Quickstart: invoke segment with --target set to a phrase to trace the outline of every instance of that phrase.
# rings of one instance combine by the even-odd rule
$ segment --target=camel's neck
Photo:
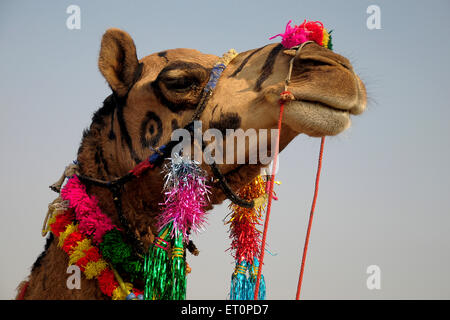
[[[124,143],[117,114],[117,108],[113,105],[108,105],[108,97],[103,107],[94,114],[93,121],[89,129],[85,131],[79,150],[77,159],[79,164],[79,170],[81,174],[89,177],[108,181],[124,175],[137,164],[131,152],[124,147]],[[162,202],[163,198],[162,191],[162,179],[159,170],[150,170],[138,178],[125,184],[121,192],[122,208],[123,214],[130,224],[133,231],[137,233],[147,247],[150,240],[147,236],[155,233],[155,218],[159,213],[158,203]],[[122,229],[110,189],[90,185],[86,185],[88,194],[97,197],[100,207],[104,213],[108,215],[117,226]]]

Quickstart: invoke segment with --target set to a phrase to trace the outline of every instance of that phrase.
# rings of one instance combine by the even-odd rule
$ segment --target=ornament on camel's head
[[[284,47],[289,49],[296,46],[300,45],[305,42],[309,41],[313,41],[322,46],[331,50],[332,50],[332,44],[331,31],[327,31],[323,26],[322,22],[318,21],[306,21],[306,18],[303,23],[298,26],[298,25],[291,26],[292,19],[289,21],[286,26],[285,32],[274,36],[268,39],[271,40],[277,37],[281,37],[282,39],[281,43]]]

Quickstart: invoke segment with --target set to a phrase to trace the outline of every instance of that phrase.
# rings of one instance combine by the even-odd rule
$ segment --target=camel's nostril
[[[348,62],[340,60],[337,60],[337,63],[341,66],[348,70],[353,72],[353,68],[351,64]]]
[[[308,59],[297,58],[294,62],[294,67],[298,68],[302,68],[315,67],[328,65],[329,66],[335,65],[336,64],[331,61],[322,59],[306,58]]]
[[[311,67],[330,66],[338,67],[342,67],[352,72],[353,72],[353,69],[351,64],[346,62],[339,59],[332,59],[328,57],[316,56],[312,57],[308,57],[306,58],[300,57],[294,60],[294,67],[298,68],[299,69]]]

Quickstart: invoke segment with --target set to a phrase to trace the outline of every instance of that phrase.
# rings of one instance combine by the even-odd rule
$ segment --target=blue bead
[[[160,155],[156,152],[150,156],[149,161],[149,162],[153,164],[159,159]]]
[[[132,292],[131,293],[127,295],[126,300],[135,300],[136,298],[135,294]]]
[[[163,145],[158,148],[160,152],[165,152],[165,150],[167,147],[167,145]]]
[[[139,294],[137,298],[139,299],[137,300],[144,300],[144,298],[143,294]]]

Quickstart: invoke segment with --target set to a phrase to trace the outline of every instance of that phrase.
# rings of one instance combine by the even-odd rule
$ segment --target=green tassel
[[[111,263],[116,270],[122,272],[129,274],[132,283],[135,279],[140,279],[143,277],[142,266],[143,261],[139,257],[135,255],[131,246],[125,242],[120,231],[114,228],[103,235],[103,240],[99,247],[104,259]]]
[[[121,264],[125,264],[129,260],[132,255],[132,248],[127,244],[123,241],[121,232],[116,229],[112,229],[103,235],[103,240],[100,246],[101,251],[104,258],[110,262],[115,266]]]
[[[327,33],[329,33],[329,41],[327,47],[329,50],[333,50],[332,37],[331,32],[332,34],[333,30],[331,30]]]
[[[145,281],[144,300],[154,300],[169,299],[171,283],[168,249],[172,227],[172,223],[168,223],[159,233],[153,244],[149,249],[149,253],[144,257],[144,271]]]
[[[171,277],[171,281],[172,287],[170,299],[175,300],[185,300],[186,296],[186,264],[184,252],[183,237],[180,231],[174,239],[172,246],[171,258],[172,260]]]
[[[138,258],[132,258],[132,260],[125,264],[121,265],[121,269],[122,271],[130,276],[130,281],[133,282],[138,279],[145,279],[143,271],[143,265],[144,261]]]

